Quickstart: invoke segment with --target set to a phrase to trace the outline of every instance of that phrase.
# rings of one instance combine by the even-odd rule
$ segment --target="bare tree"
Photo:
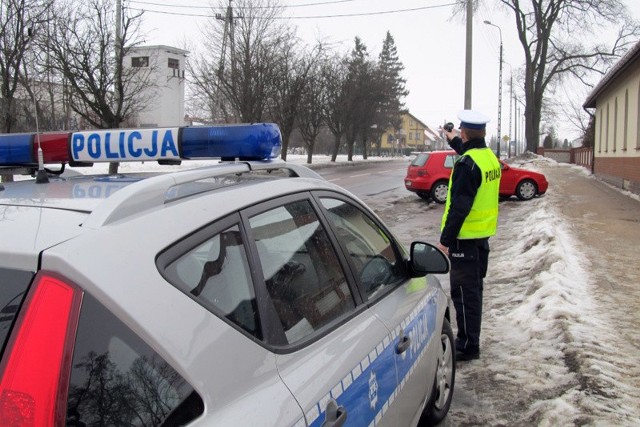
[[[46,46],[51,56],[51,65],[64,79],[71,91],[70,104],[71,109],[91,125],[97,128],[118,128],[121,124],[146,108],[155,96],[153,89],[155,85],[151,78],[153,71],[153,63],[146,67],[124,67],[124,58],[132,48],[141,43],[139,27],[142,13],[131,15],[123,14],[121,37],[116,36],[116,14],[114,2],[110,0],[94,0],[82,1],[68,0],[59,4],[55,16],[55,25]],[[117,164],[110,164],[110,173],[117,173]]]
[[[3,131],[9,133],[15,124],[15,99],[27,60],[27,52],[32,52],[31,48],[35,33],[46,20],[48,9],[53,1],[33,0],[7,0],[0,3],[0,121]]]
[[[32,52],[31,47],[35,32],[47,18],[47,12],[52,2],[48,0],[5,0],[0,3],[0,124],[3,132],[9,133],[13,131],[17,122],[18,110],[17,106],[18,94],[21,88],[20,82],[24,80],[23,72],[27,63],[28,52]],[[2,181],[13,181],[12,175],[1,174]],[[26,103],[31,104],[32,100],[22,100]]]
[[[286,159],[290,136],[294,129],[296,119],[302,94],[309,83],[308,78],[310,72],[320,59],[324,47],[320,43],[307,54],[302,46],[302,49],[293,34],[285,34],[285,39],[280,43],[281,47],[276,57],[273,80],[274,88],[272,97],[268,101],[269,119],[279,124],[282,135],[282,160]]]
[[[308,83],[302,93],[297,115],[298,128],[302,137],[307,153],[307,163],[311,164],[317,138],[321,131],[324,121],[324,106],[326,101],[325,98],[328,94],[322,83],[321,68],[317,64],[310,70],[307,81]]]
[[[325,62],[321,68],[322,84],[325,90],[323,109],[324,120],[334,137],[334,142],[331,155],[331,161],[335,162],[346,130],[347,122],[347,114],[349,106],[347,100],[347,77],[348,71],[346,58],[343,58],[336,55]]]
[[[583,82],[592,73],[604,73],[608,66],[625,52],[631,44],[636,42],[639,31],[637,24],[631,21],[626,8],[620,0],[501,0],[500,2],[513,12],[519,40],[524,52],[525,61],[524,93],[526,102],[525,109],[525,132],[528,150],[535,153],[540,137],[540,127],[546,90],[553,84],[564,78],[571,76]],[[618,27],[618,32],[612,44],[608,46],[602,43],[602,38],[587,37],[587,35],[600,34],[612,26]]]
[[[276,19],[282,11],[277,0],[235,0],[233,10],[221,1],[215,10],[227,12],[218,14],[218,19],[213,19],[205,34],[204,51],[194,55],[194,59],[190,61],[194,85],[211,100],[205,103],[218,110],[216,116],[222,116],[226,122],[260,122],[266,116],[268,103],[275,95],[275,84],[274,80],[278,66],[279,53],[285,48],[289,31],[283,23]]]

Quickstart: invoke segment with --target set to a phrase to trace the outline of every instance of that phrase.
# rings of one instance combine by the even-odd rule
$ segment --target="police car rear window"
[[[163,426],[185,425],[205,412],[203,400],[183,378],[149,346],[130,330],[116,317],[89,295],[84,295],[74,352],[68,400],[66,425],[81,426]]]
[[[13,269],[0,268],[0,346],[3,353],[14,322],[33,276],[32,272]]]

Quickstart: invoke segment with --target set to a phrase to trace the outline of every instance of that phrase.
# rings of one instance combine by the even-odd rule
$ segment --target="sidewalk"
[[[640,269],[637,264],[640,253],[640,202],[635,196],[627,194],[606,184],[585,172],[579,167],[560,167],[541,164],[537,167],[546,175],[550,185],[547,195],[543,196],[553,199],[553,203],[566,219],[569,230],[581,243],[580,248],[591,264],[590,272],[593,276],[595,299],[606,308],[617,326],[618,331],[628,343],[640,351],[640,336],[637,332],[637,326],[640,322]]]

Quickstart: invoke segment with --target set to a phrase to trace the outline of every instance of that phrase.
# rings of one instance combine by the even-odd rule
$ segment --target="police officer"
[[[460,120],[460,136],[455,135],[457,131],[445,129],[445,134],[450,145],[461,157],[456,161],[450,178],[447,198],[441,225],[440,247],[451,259],[450,282],[451,296],[456,312],[457,330],[456,345],[456,358],[460,361],[478,359],[480,355],[479,343],[482,311],[483,281],[487,271],[489,250],[489,238],[497,232],[499,185],[501,173],[500,163],[493,152],[485,143],[487,117],[475,110],[464,110],[457,113]]]

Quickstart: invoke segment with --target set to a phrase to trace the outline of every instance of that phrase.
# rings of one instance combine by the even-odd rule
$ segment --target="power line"
[[[458,3],[448,3],[439,5],[427,6],[415,8],[403,9],[399,9],[386,11],[370,12],[347,14],[326,15],[310,16],[296,16],[288,18],[282,17],[274,18],[277,19],[310,19],[333,18],[350,17],[369,16],[391,14],[408,12],[447,7],[454,6]]]
[[[274,19],[288,20],[307,19],[318,19],[333,18],[352,17],[369,16],[390,14],[410,12],[454,6],[458,3],[448,3],[445,4],[404,9],[397,9],[385,11],[370,12],[366,12],[346,14],[322,15],[308,16],[277,17],[271,18]],[[189,13],[171,12],[149,9],[133,8],[129,7],[130,10],[161,14],[192,17],[213,18],[215,15],[205,14],[197,14]],[[143,3],[134,1],[130,3]]]
[[[170,4],[160,3],[145,1],[139,1],[133,0],[128,3],[133,3],[146,5],[166,7],[170,8],[193,9],[213,9],[212,6],[187,5],[177,4]],[[281,8],[293,8],[315,6],[334,4],[341,3],[347,3],[356,1],[358,0],[334,0],[330,1],[327,1],[311,3],[307,3],[288,5],[282,5]],[[252,6],[253,9],[258,9],[273,8],[273,6]],[[244,9],[238,6],[236,9]]]

